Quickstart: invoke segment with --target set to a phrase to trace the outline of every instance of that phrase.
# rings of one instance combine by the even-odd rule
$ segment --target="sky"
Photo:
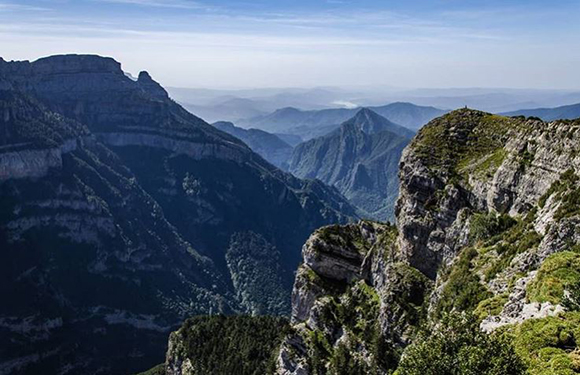
[[[481,87],[580,89],[580,0],[489,0],[485,1],[465,0],[402,1],[376,0],[223,0],[0,0],[0,56],[6,60],[33,60],[48,55],[70,53],[86,53],[110,56],[122,63],[123,69],[135,75],[144,69],[165,86],[219,88],[302,87],[357,87],[361,86],[410,88]]]

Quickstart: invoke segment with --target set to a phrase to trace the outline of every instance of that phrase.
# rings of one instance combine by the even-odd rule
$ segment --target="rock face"
[[[351,119],[343,123],[338,130],[328,135],[305,142],[296,146],[289,164],[289,171],[300,178],[316,178],[337,188],[356,206],[363,210],[368,217],[383,220],[393,220],[394,205],[398,192],[397,172],[401,153],[411,139],[394,134],[399,127],[385,118],[368,109],[362,109]]]
[[[258,129],[243,129],[235,126],[230,122],[217,122],[212,124],[217,128],[244,141],[251,149],[260,155],[265,159],[274,165],[285,170],[288,168],[288,161],[292,153],[293,147],[282,140],[277,136]]]
[[[293,270],[299,263],[299,249],[312,230],[324,224],[347,221],[356,216],[354,210],[336,190],[315,181],[302,181],[277,169],[249,149],[243,142],[217,129],[184,110],[144,71],[135,82],[124,74],[116,60],[94,56],[67,55],[47,58],[32,62],[0,62],[0,299],[11,302],[0,306],[0,335],[10,344],[0,347],[0,372],[39,373],[131,373],[160,362],[168,333],[189,316],[212,313],[252,313],[283,314],[288,312]]]
[[[547,342],[529,344],[524,337],[530,324],[551,324],[554,315],[562,325],[575,325],[576,313],[566,311],[561,302],[571,285],[580,282],[579,228],[580,204],[579,196],[580,124],[578,120],[546,123],[536,119],[508,118],[463,108],[434,120],[420,131],[403,153],[400,168],[400,193],[396,208],[398,229],[371,223],[323,228],[312,235],[303,249],[304,264],[300,267],[294,286],[292,306],[294,333],[287,335],[279,352],[277,374],[337,373],[336,365],[365,373],[388,373],[396,368],[400,355],[405,355],[405,347],[414,340],[417,330],[437,325],[443,313],[465,311],[476,315],[483,331],[490,332],[504,325],[513,328],[519,354],[529,359],[527,365],[533,374],[558,356],[568,358],[569,350]],[[573,372],[575,364],[567,362],[561,366]],[[540,348],[546,356],[536,363]],[[348,311],[356,311],[355,318]]]
[[[422,306],[432,285],[431,281],[414,268],[396,260],[396,228],[392,225],[362,221],[357,224],[321,228],[312,235],[303,248],[304,263],[297,273],[292,299],[292,311],[293,333],[287,336],[280,349],[277,361],[277,374],[340,373],[343,368],[355,368],[361,373],[385,372],[396,367],[398,355],[409,342],[411,327],[417,323],[425,313]]]

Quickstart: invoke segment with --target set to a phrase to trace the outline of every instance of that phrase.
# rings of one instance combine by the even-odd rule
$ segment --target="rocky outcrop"
[[[346,360],[348,364],[343,365],[369,372],[375,371],[386,372],[396,366],[396,359],[411,337],[410,327],[421,319],[421,307],[432,283],[418,271],[393,259],[397,249],[395,240],[396,229],[390,225],[363,221],[355,225],[322,228],[314,233],[303,248],[304,263],[297,273],[292,299],[292,318],[294,332],[286,337],[279,351],[277,362],[277,374],[335,373],[338,369],[336,363]],[[367,340],[373,336],[373,343]]]
[[[62,153],[60,149],[47,149],[43,150],[32,150],[17,152],[8,152],[0,154],[0,180],[14,179],[19,178],[36,178],[46,176],[48,172],[51,168],[60,168],[62,165]]]
[[[538,351],[537,347],[526,347],[519,328],[531,320],[547,324],[555,315],[564,324],[574,324],[575,313],[567,312],[562,302],[571,284],[580,283],[580,268],[578,220],[580,216],[579,185],[580,125],[578,121],[555,121],[548,124],[537,119],[502,117],[464,108],[432,121],[420,131],[403,153],[400,168],[400,193],[396,209],[398,229],[392,228],[375,238],[370,240],[348,226],[315,232],[303,250],[304,264],[297,274],[293,294],[293,320],[295,333],[288,335],[278,354],[278,374],[319,373],[334,373],[336,360],[348,355],[350,368],[375,373],[388,373],[397,367],[398,357],[414,339],[419,327],[427,328],[438,325],[444,313],[471,312],[479,319],[483,331],[492,332],[499,327],[515,327],[520,354]],[[384,337],[382,353],[378,355],[369,347],[370,339],[360,339],[364,334],[348,325],[350,321],[341,318],[353,300],[360,317],[377,321],[379,337]],[[550,351],[567,356],[566,350],[548,345]],[[378,310],[367,303],[374,299]],[[357,299],[363,289],[366,297]],[[358,327],[366,325],[359,320]]]

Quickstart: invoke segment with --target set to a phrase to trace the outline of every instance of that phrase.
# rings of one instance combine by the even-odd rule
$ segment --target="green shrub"
[[[437,307],[435,316],[441,316],[442,313],[454,311],[469,311],[475,309],[479,302],[491,297],[491,294],[481,282],[478,276],[474,271],[472,261],[478,254],[474,248],[465,248],[462,252],[456,262],[453,266],[443,289],[442,295]]]
[[[517,326],[513,329],[514,337],[514,344],[516,351],[528,366],[528,375],[572,375],[580,372],[580,362],[578,354],[578,342],[580,338],[580,313],[575,312],[539,319],[530,319]]]
[[[508,299],[507,293],[501,295],[497,295],[482,301],[479,303],[474,311],[474,315],[476,316],[478,320],[482,320],[491,315],[491,316],[498,315],[502,310],[504,306]]]
[[[273,368],[274,358],[284,335],[288,333],[290,328],[286,319],[274,317],[230,316],[201,316],[187,319],[180,330],[183,338],[183,345],[186,351],[185,357],[191,359],[195,374],[221,374],[260,375],[271,372]]]
[[[527,288],[527,295],[530,302],[550,302],[554,304],[560,303],[564,295],[564,289],[570,285],[572,285],[580,281],[580,254],[569,251],[564,251],[550,256],[543,262],[535,278]]]
[[[570,311],[580,311],[580,281],[579,281],[567,286],[569,287],[565,289],[567,289],[569,295],[564,297],[562,303],[565,308]]]
[[[509,336],[500,334],[494,334],[488,335],[480,330],[476,320],[471,314],[452,314],[444,317],[440,327],[408,347],[404,353],[398,368],[394,374],[399,375],[515,375],[524,374],[525,367],[522,361],[515,351]]]
[[[487,239],[507,230],[516,224],[518,222],[508,215],[504,214],[500,215],[491,212],[484,214],[474,214],[470,223],[470,238],[475,241],[479,241]]]

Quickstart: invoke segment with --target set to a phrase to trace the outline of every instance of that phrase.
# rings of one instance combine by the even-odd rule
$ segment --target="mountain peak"
[[[297,113],[301,112],[300,110],[294,107],[286,107],[275,110],[275,113]]]
[[[386,118],[367,108],[362,108],[357,112],[355,116],[343,124],[344,127],[353,126],[357,129],[365,133],[370,134],[374,134],[386,130],[391,130],[392,126],[397,126]]]
[[[158,82],[154,81],[150,75],[147,71],[140,71],[137,81],[140,85],[140,86],[154,97],[158,99],[165,99],[169,97],[167,92]]]

